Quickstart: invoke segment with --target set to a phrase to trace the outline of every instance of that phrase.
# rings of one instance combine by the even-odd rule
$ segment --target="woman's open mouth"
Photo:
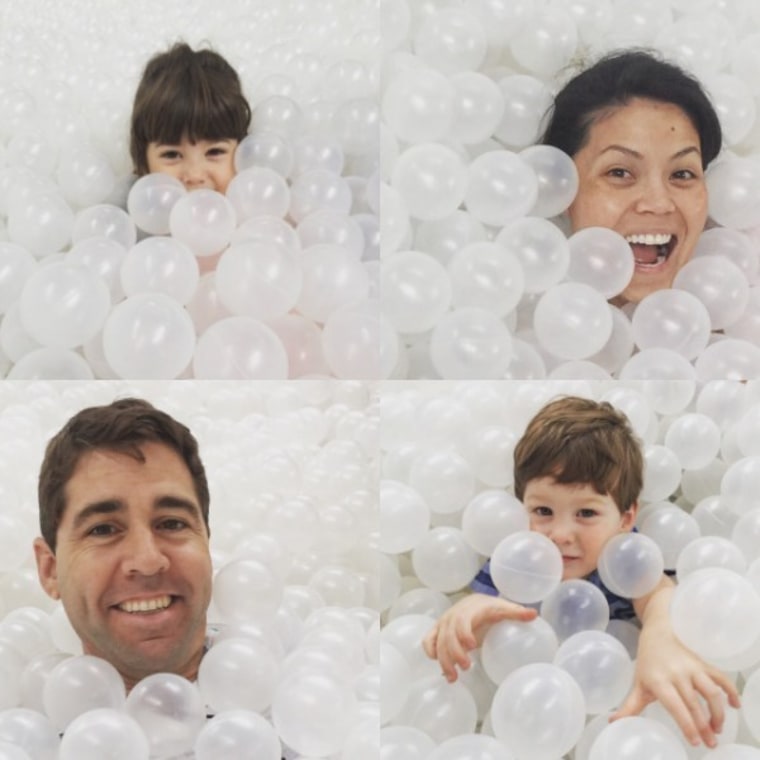
[[[659,233],[651,234],[637,234],[625,236],[626,241],[630,244],[634,257],[636,268],[640,270],[656,269],[667,260],[677,244],[677,237],[669,233]]]

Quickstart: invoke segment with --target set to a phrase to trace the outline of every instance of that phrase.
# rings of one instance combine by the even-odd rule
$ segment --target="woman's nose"
[[[641,184],[641,193],[636,205],[637,212],[642,213],[648,213],[665,214],[670,213],[675,210],[675,204],[672,197],[671,190],[665,181],[659,178],[653,178]]]

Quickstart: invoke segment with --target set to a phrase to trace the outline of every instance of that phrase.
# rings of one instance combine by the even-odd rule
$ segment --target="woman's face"
[[[671,286],[675,275],[691,257],[707,218],[707,193],[702,166],[699,135],[687,115],[676,105],[645,99],[633,99],[628,103],[598,117],[591,125],[587,142],[573,157],[579,174],[579,191],[569,211],[573,231],[592,226],[610,227],[625,237],[631,245],[635,266],[633,278],[621,295],[625,300],[637,302],[650,293]]]

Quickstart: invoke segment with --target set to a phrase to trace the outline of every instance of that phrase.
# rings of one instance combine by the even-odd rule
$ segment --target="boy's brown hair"
[[[558,483],[566,484],[591,485],[599,494],[608,495],[614,500],[621,513],[627,511],[638,499],[643,483],[643,458],[640,444],[634,433],[626,416],[606,402],[599,402],[577,397],[564,397],[547,404],[533,417],[514,451],[514,488],[517,498],[522,501],[527,483],[535,478],[551,477]]]
[[[158,54],[148,61],[137,89],[133,106],[130,139],[130,151],[135,171],[140,176],[148,173],[147,148],[151,142],[175,145],[186,135],[190,141],[232,139],[240,141],[246,136],[251,121],[251,109],[244,95],[238,74],[222,56],[211,50],[193,50],[185,43],[178,43],[166,52]]]
[[[185,463],[191,476],[207,530],[210,498],[204,467],[199,455],[197,441],[187,427],[143,399],[125,398],[105,406],[85,408],[73,416],[47,444],[38,482],[38,493],[41,533],[51,550],[55,553],[57,531],[66,506],[66,485],[71,478],[82,456],[91,451],[100,449],[114,451],[131,456],[142,463],[146,460],[139,446],[148,442],[158,442],[174,450]]]

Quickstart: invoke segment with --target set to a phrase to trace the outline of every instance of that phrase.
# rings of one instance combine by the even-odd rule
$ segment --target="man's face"
[[[597,568],[600,554],[608,540],[619,533],[630,531],[633,526],[637,509],[636,504],[622,515],[611,496],[598,494],[590,484],[564,484],[556,482],[551,476],[530,480],[525,487],[523,502],[530,517],[530,529],[541,533],[551,539],[560,550],[563,560],[563,580],[585,578]]]
[[[146,460],[142,463],[128,455],[108,450],[94,450],[81,458],[65,488],[66,507],[57,532],[57,549],[55,556],[41,537],[34,542],[41,583],[50,596],[61,599],[71,622],[82,641],[84,652],[108,660],[120,671],[128,685],[153,672],[166,671],[193,677],[202,655],[212,575],[207,532],[189,470],[178,454],[164,444],[149,442],[139,446]]]

